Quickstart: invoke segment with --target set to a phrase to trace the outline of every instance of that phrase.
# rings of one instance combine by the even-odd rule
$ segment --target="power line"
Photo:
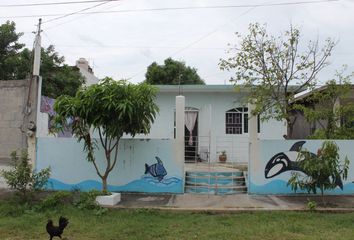
[[[60,24],[53,25],[49,27],[47,27],[43,30],[47,30],[52,29],[57,27],[71,22],[77,20],[77,19],[86,17],[90,15],[91,14],[86,14],[88,15],[80,15],[73,18],[67,21],[59,23]],[[109,8],[112,8],[112,6],[109,6]],[[108,8],[104,8],[105,11]]]
[[[41,3],[37,3],[19,4],[12,4],[0,5],[0,7],[26,7],[41,6],[58,5],[78,4],[82,4],[98,2],[107,2],[120,1],[118,0],[88,0],[84,1],[77,1],[59,2]]]
[[[260,4],[256,4],[236,5],[232,5],[220,6],[222,5],[214,6],[202,6],[180,7],[173,7],[159,8],[141,9],[121,10],[105,11],[77,12],[70,15],[79,14],[83,15],[88,14],[98,14],[117,13],[121,13],[142,12],[163,11],[182,10],[186,10],[209,9],[215,9],[238,8],[244,8],[261,7],[282,6],[293,5],[314,4],[332,2],[337,2],[341,0],[321,0],[317,1],[310,1],[288,2],[278,3]],[[61,12],[61,14],[46,14],[28,15],[6,16],[1,16],[0,18],[32,18],[45,17],[54,16],[69,15]]]
[[[186,46],[180,49],[169,55],[171,57],[172,57],[189,48],[206,38],[218,31],[219,28],[226,25],[228,23],[225,23],[212,31],[202,36],[196,40],[192,42]],[[235,20],[245,15],[256,8],[258,7],[253,7],[245,11],[238,16],[234,19],[231,20]],[[127,79],[131,79],[134,78],[140,74],[145,70],[145,68],[141,70],[133,75],[129,78]]]
[[[93,6],[82,9],[78,11],[66,14],[63,15],[55,18],[53,18],[43,22],[44,23],[46,23],[61,19],[63,18],[77,14],[79,14],[83,12],[97,7],[105,4],[109,3],[109,1],[104,1],[106,2],[102,2]]]
[[[58,45],[59,47],[68,48],[81,48],[79,47],[87,48],[124,48],[147,49],[179,49],[182,47],[180,46],[153,46],[135,45]],[[192,48],[195,50],[225,50],[225,47],[198,47],[196,48]]]

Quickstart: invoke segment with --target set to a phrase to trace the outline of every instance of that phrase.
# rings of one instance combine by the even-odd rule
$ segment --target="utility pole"
[[[41,34],[40,36],[42,29],[41,31],[41,26],[42,20],[40,17],[37,30],[35,38],[34,47],[34,53],[33,70],[33,76],[39,76],[40,69],[41,53]]]
[[[26,121],[27,131],[27,149],[29,157],[33,167],[35,166],[36,158],[36,132],[39,130],[37,125],[41,122],[37,120],[40,114],[41,92],[42,84],[42,80],[40,76],[41,51],[41,29],[42,19],[40,18],[38,23],[36,35],[35,36],[33,54],[34,52],[32,75],[29,84],[28,96],[27,107],[29,109]]]

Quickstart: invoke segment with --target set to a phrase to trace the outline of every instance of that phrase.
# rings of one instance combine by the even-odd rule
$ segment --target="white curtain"
[[[185,114],[185,124],[190,134],[189,138],[188,145],[193,145],[193,138],[192,134],[196,121],[198,113],[199,112],[193,111],[186,111]]]

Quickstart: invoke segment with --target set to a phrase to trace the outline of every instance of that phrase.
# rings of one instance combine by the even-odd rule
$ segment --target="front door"
[[[185,113],[186,117],[185,126],[185,162],[188,163],[193,163],[197,162],[199,157],[198,154],[198,111],[187,111],[186,109]]]

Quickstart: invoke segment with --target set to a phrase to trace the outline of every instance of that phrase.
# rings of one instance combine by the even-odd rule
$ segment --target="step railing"
[[[243,172],[239,171],[234,172],[186,172],[185,190],[189,193],[196,193],[219,194],[238,194],[247,192],[247,188],[245,182],[245,177],[243,176]]]

